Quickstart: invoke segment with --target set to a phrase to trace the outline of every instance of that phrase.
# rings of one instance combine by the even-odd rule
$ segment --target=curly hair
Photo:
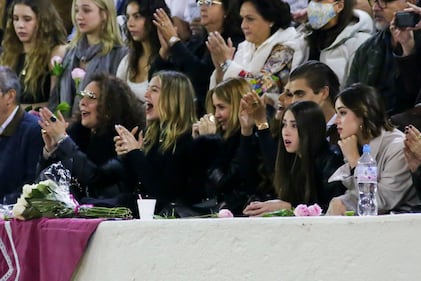
[[[164,0],[130,0],[126,2],[128,7],[129,4],[137,4],[139,8],[139,14],[145,18],[145,22],[144,26],[145,30],[145,35],[150,45],[151,55],[148,60],[149,66],[155,59],[159,55],[160,44],[156,27],[153,23],[153,15],[157,9],[161,8],[167,13],[169,17],[171,16],[170,11],[166,4]],[[142,42],[134,41],[127,27],[127,21],[126,23],[126,29],[127,43],[129,47],[129,53],[128,57],[129,67],[129,77],[132,81],[139,74],[138,65],[139,59],[144,55],[144,51]]]
[[[14,7],[19,4],[30,7],[37,17],[37,25],[34,36],[34,46],[26,55],[24,66],[26,73],[23,83],[23,91],[32,93],[35,96],[39,80],[43,85],[49,72],[48,66],[52,55],[52,51],[55,46],[66,44],[66,32],[61,19],[53,4],[47,0],[15,0],[9,7],[7,20],[3,43],[3,51],[0,57],[0,64],[9,66],[16,71],[18,61],[19,57],[24,51],[22,43],[15,32],[13,20]]]
[[[123,44],[120,34],[120,31],[117,25],[116,16],[116,9],[113,0],[90,0],[101,10],[99,11],[105,12],[106,16],[105,25],[103,28],[103,32],[100,33],[100,40],[103,44],[103,48],[100,55],[106,55],[112,50],[114,46],[118,46]],[[76,27],[76,32],[73,38],[70,43],[70,47],[75,47],[80,40],[86,35],[81,33],[78,27],[76,20],[76,1],[78,0],[73,0],[71,13],[73,25]]]
[[[145,109],[142,102],[138,100],[127,84],[122,80],[108,73],[95,73],[88,77],[88,82],[95,82],[100,92],[98,100],[97,110],[98,122],[100,126],[96,128],[97,134],[103,134],[114,130],[114,125],[118,124],[122,125],[130,130],[137,126],[139,127],[139,131],[144,129],[145,125]],[[78,111],[74,116],[74,122],[80,122],[81,116]]]
[[[188,77],[182,73],[174,71],[160,71],[151,76],[160,78],[161,86],[161,91],[158,103],[159,120],[154,120],[149,123],[145,136],[145,150],[146,154],[160,140],[160,151],[165,152],[171,149],[174,154],[175,151],[177,138],[186,133],[191,132],[192,125],[197,119],[195,112],[195,96],[193,87]]]

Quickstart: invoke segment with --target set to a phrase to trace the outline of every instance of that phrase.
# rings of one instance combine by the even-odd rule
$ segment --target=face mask
[[[310,1],[307,8],[308,21],[311,27],[316,30],[321,28],[327,24],[330,20],[336,16],[336,13],[334,9],[334,4],[336,3],[321,3]]]

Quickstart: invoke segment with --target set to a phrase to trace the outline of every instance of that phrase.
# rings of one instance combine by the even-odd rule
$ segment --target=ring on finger
[[[56,123],[57,119],[53,114],[49,119],[50,121],[54,123],[55,121]]]
[[[48,133],[47,132],[45,129],[41,129],[41,133],[44,134]]]
[[[51,124],[47,121],[44,122],[46,126],[49,126]]]

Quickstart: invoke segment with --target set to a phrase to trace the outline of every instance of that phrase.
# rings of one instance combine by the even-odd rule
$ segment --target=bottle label
[[[367,167],[360,167],[357,169],[357,183],[377,183],[377,167],[369,167],[365,166]]]

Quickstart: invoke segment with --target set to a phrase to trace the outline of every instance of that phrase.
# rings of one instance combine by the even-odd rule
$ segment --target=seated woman
[[[274,184],[279,199],[271,200],[263,202],[252,202],[244,209],[243,214],[251,216],[259,216],[265,213],[281,209],[289,209],[299,204],[307,204],[318,203],[325,211],[332,197],[338,196],[344,193],[346,189],[341,183],[327,183],[329,177],[343,162],[341,158],[331,151],[325,137],[325,118],[319,106],[315,103],[311,101],[300,101],[292,104],[284,110],[282,121],[282,128],[276,160]]]
[[[54,109],[60,102],[67,102],[72,108],[73,113],[78,110],[79,101],[79,97],[75,95],[85,88],[88,83],[88,79],[83,79],[77,86],[72,78],[72,74],[73,69],[78,68],[84,69],[86,73],[85,77],[92,75],[94,73],[103,72],[115,75],[119,63],[127,52],[127,48],[123,46],[119,30],[117,26],[115,5],[113,0],[73,0],[72,9],[72,19],[76,32],[70,43],[63,60],[63,65],[65,68],[58,83],[53,91],[49,101],[49,108]]]
[[[307,7],[308,24],[302,29],[309,28],[309,30],[304,30],[309,47],[309,51],[306,55],[306,59],[319,61],[328,65],[336,74],[342,87],[345,85],[354,56],[355,52],[361,44],[371,37],[374,32],[374,25],[370,15],[363,11],[354,9],[355,0],[311,0]]]
[[[52,76],[50,73],[53,67],[50,61],[53,56],[63,57],[65,52],[66,34],[61,18],[49,0],[16,0],[10,5],[9,10],[2,48],[2,53],[0,57],[0,64],[10,66],[18,75],[20,79],[22,88],[22,94],[19,101],[23,109],[36,109],[47,105],[51,92],[56,82],[57,77]]]
[[[304,61],[305,41],[290,24],[292,20],[288,4],[281,1],[263,0],[245,0],[241,2],[240,15],[243,19],[242,24],[242,28],[246,40],[239,44],[238,48],[233,59],[233,51],[232,44],[223,40],[220,35],[213,33],[208,40],[208,48],[212,56],[212,61],[214,62],[215,70],[211,77],[210,88],[213,88],[217,83],[230,77],[245,77],[252,85],[254,90],[259,94],[270,93],[276,104],[277,97],[282,90],[287,81],[291,69],[295,67]]]
[[[41,119],[40,124],[43,129],[44,149],[39,165],[40,170],[55,162],[60,161],[70,172],[78,187],[73,193],[75,197],[85,202],[110,206],[126,206],[136,211],[135,202],[136,182],[131,181],[123,166],[118,159],[114,149],[115,124],[121,124],[131,129],[136,127],[143,128],[144,124],[144,109],[124,81],[107,74],[100,73],[92,76],[81,95],[79,106],[80,113],[75,115],[75,119],[66,133],[67,124],[59,112],[57,117],[45,107],[40,110]],[[92,200],[92,198],[98,199],[98,201]]]
[[[152,22],[156,9],[161,8],[169,14],[169,10],[164,0],[129,0],[126,9],[126,22],[127,38],[129,49],[129,54],[123,58],[118,67],[116,76],[126,81],[131,89],[141,101],[145,101],[144,96],[148,86],[148,74],[151,64],[159,54],[160,44],[158,37],[156,26]]]
[[[177,30],[163,9],[157,10],[154,23],[157,27],[161,45],[158,56],[151,68],[151,73],[157,70],[165,70],[172,69],[185,73],[190,79],[194,87],[197,99],[197,111],[199,117],[205,113],[205,101],[207,92],[209,88],[209,82],[210,76],[214,68],[211,57],[206,46],[208,35],[217,32],[226,40],[229,38],[235,48],[245,38],[242,34],[240,26],[241,20],[239,16],[239,0],[198,0],[196,4],[200,6],[201,24],[207,29],[204,33],[193,37],[188,42],[183,43],[177,34]]]
[[[341,139],[338,143],[346,160],[346,164],[339,168],[328,181],[341,181],[347,188],[347,192],[342,196],[332,199],[329,207],[328,214],[335,215],[343,215],[346,210],[356,211],[358,200],[358,191],[354,171],[361,154],[361,149],[364,144],[369,144],[371,148],[371,155],[377,162],[378,179],[377,200],[379,214],[395,211],[410,211],[411,207],[420,203],[413,185],[410,171],[405,161],[403,148],[404,134],[393,127],[387,119],[385,109],[380,97],[374,88],[357,83],[343,90],[335,99],[335,107],[337,114],[336,125]]]
[[[117,126],[118,136],[115,137],[115,150],[121,157],[128,170],[132,173],[135,181],[140,183],[140,193],[143,198],[152,198],[157,199],[155,212],[167,215],[172,215],[172,204],[188,207],[201,200],[201,191],[190,184],[192,149],[192,140],[191,131],[192,125],[196,120],[194,102],[194,90],[188,77],[181,73],[172,71],[162,71],[154,74],[149,83],[148,89],[145,95],[146,105],[146,112],[147,128],[144,138],[141,132],[137,138],[123,126]]]
[[[257,150],[256,142],[251,141],[251,148],[248,152],[253,160],[250,161],[252,167],[250,168],[248,173],[244,173],[241,168],[242,156],[240,153],[240,123],[238,117],[241,99],[246,93],[251,92],[251,88],[247,81],[242,78],[229,78],[219,84],[208,92],[206,101],[208,114],[204,115],[200,120],[193,128],[193,133],[196,138],[194,143],[195,155],[198,159],[196,169],[194,173],[199,180],[198,186],[202,186],[206,191],[208,197],[212,197],[216,196],[222,208],[228,208],[236,215],[241,215],[244,207],[247,202],[250,195],[255,194],[256,187],[260,182],[260,176],[258,172]]]

